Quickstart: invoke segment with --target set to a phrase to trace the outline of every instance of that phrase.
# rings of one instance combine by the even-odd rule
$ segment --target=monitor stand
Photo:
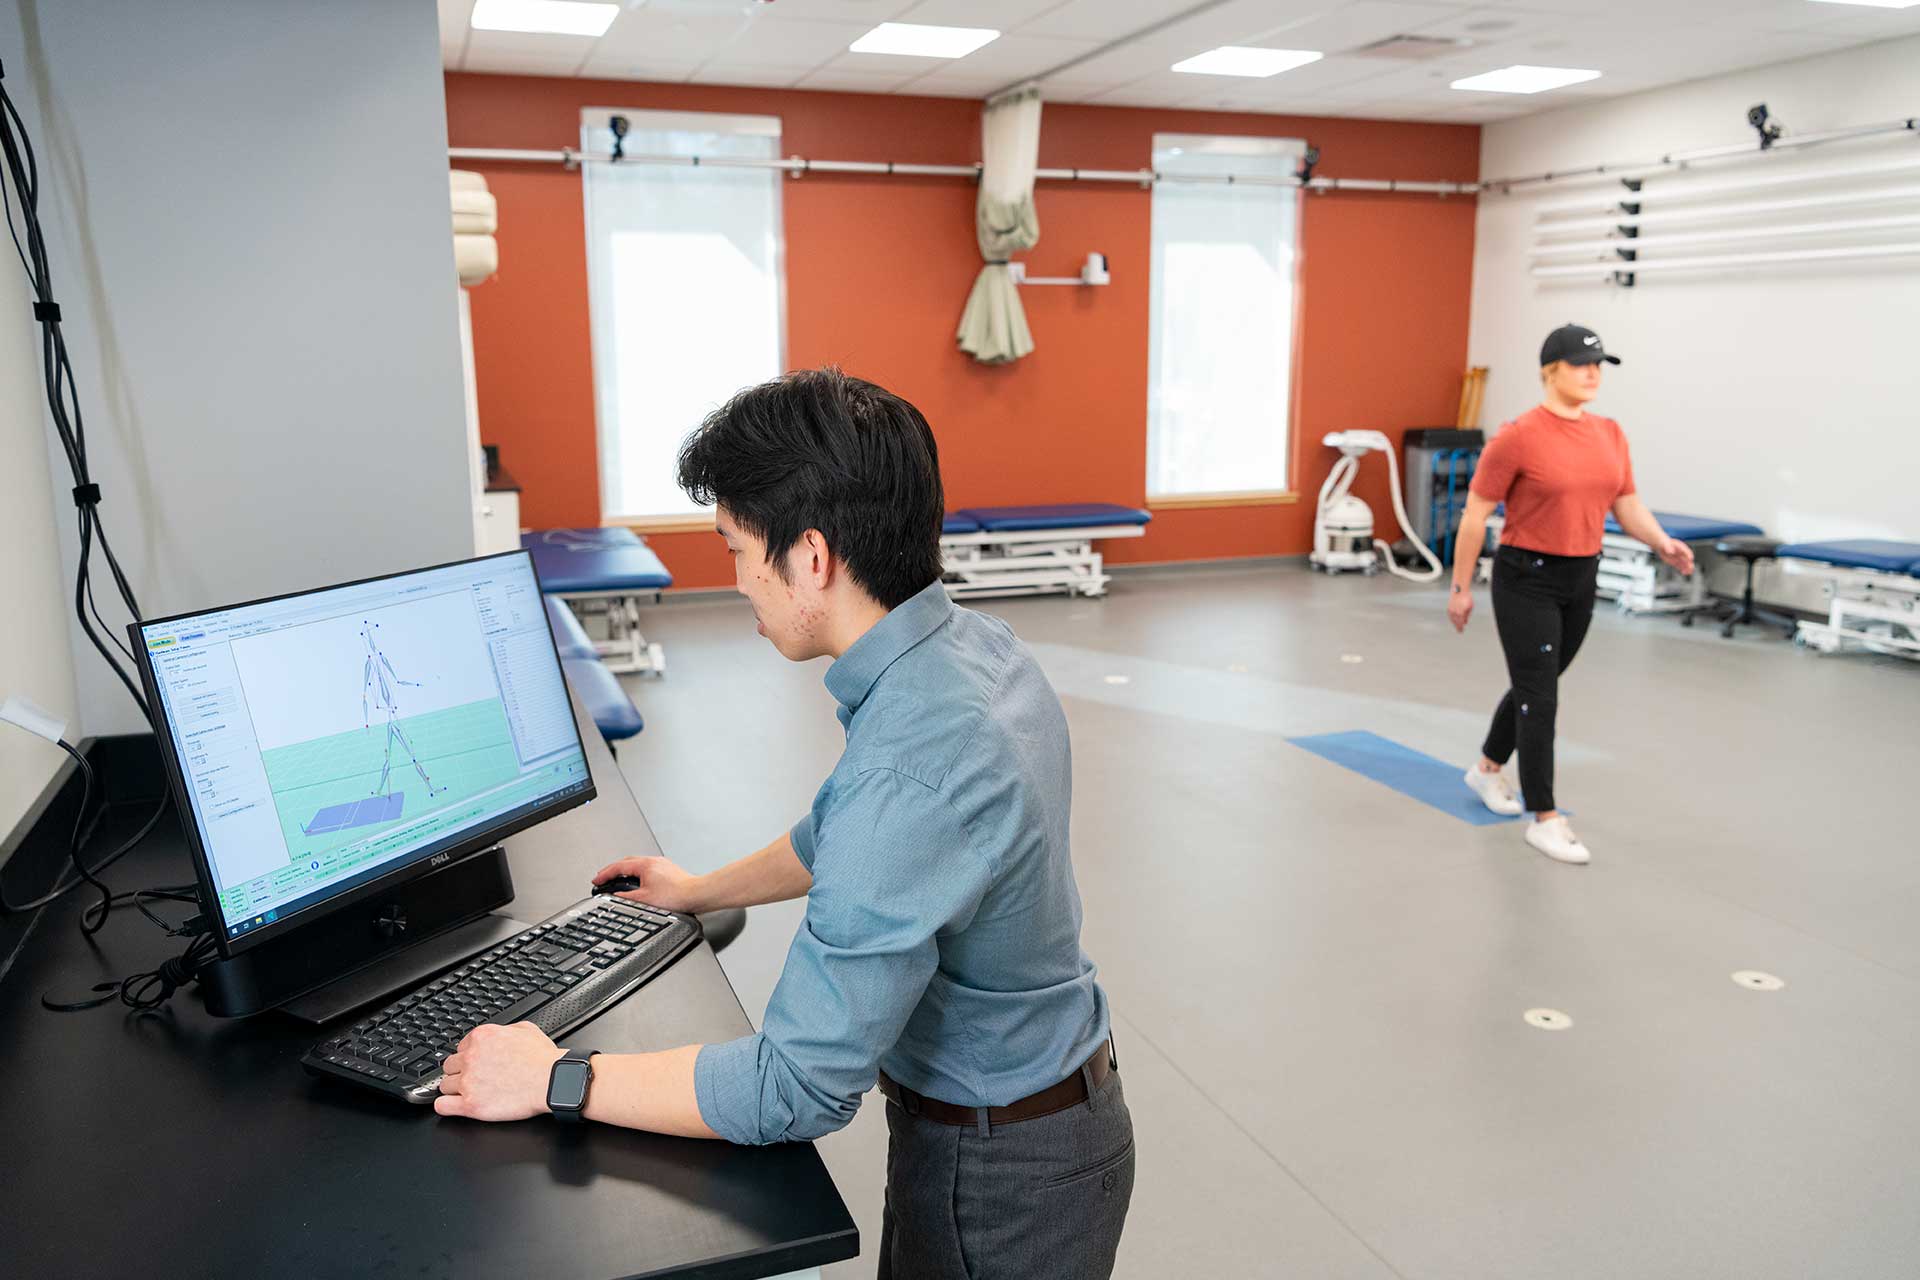
[[[504,850],[497,847],[470,856],[341,909],[237,955],[208,962],[198,974],[207,1009],[218,1017],[240,1017],[276,1008],[303,1022],[319,1025],[390,996],[528,927],[492,912],[513,900],[513,888]]]

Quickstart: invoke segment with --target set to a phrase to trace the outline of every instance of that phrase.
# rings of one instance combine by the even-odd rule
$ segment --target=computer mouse
[[[620,875],[594,886],[592,890],[593,895],[606,895],[637,890],[642,882],[638,877],[630,875]]]

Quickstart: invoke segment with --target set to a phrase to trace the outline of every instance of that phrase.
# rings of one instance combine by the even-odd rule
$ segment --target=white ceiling
[[[630,0],[605,35],[597,38],[474,31],[467,24],[474,0],[438,0],[444,66],[465,71],[976,98],[1030,77],[1040,77],[1049,101],[1453,122],[1487,122],[1920,32],[1920,8],[1889,10],[1805,0],[1548,0],[1483,5],[1447,0],[1231,0],[1207,7],[1194,0]],[[846,46],[882,20],[995,28],[1001,38],[957,61],[849,53]],[[1226,44],[1320,50],[1325,59],[1266,80],[1172,73],[1175,61]],[[1601,79],[1527,96],[1451,91],[1449,81],[1517,62],[1599,69]],[[1473,45],[1424,62],[1355,55],[1357,47],[1400,34],[1469,38]],[[1053,76],[1046,73],[1104,48],[1103,52]]]

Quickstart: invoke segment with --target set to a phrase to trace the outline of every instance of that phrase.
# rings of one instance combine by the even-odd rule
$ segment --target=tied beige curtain
[[[1039,228],[1033,199],[1041,116],[1040,90],[1031,88],[990,101],[983,112],[983,164],[976,210],[976,233],[985,263],[968,298],[957,335],[960,348],[987,365],[1009,363],[1030,354],[1034,346],[1019,295],[1007,264],[1010,253],[1031,248],[1038,240]]]

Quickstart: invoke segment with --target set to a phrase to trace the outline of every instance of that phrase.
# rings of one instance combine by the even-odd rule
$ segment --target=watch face
[[[552,1070],[548,1099],[550,1110],[579,1110],[584,1106],[591,1069],[587,1062],[563,1060],[555,1064]]]

